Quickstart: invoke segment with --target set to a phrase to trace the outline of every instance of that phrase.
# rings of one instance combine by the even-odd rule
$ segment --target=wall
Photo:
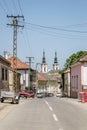
[[[30,81],[29,76],[29,70],[19,70],[17,71],[21,74],[20,78],[21,90],[25,90],[25,87],[27,87],[28,89],[29,85],[29,79]]]
[[[71,70],[71,97],[77,98],[78,96],[79,91],[82,91],[81,78],[81,64],[79,64],[77,65],[72,67]]]
[[[81,80],[82,78],[81,83],[82,87],[85,91],[87,88],[87,63],[83,63],[82,66],[81,70],[82,74]]]

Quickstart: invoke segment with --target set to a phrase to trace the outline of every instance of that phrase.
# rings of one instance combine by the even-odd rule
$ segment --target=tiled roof
[[[38,74],[38,80],[41,81],[45,81],[46,80],[42,75]]]
[[[87,54],[85,55],[79,59],[81,60],[79,61],[85,62],[83,61],[87,62]]]
[[[17,57],[17,69],[29,69],[29,66],[25,63],[19,59]],[[9,57],[11,58],[8,58],[8,60],[11,64],[12,69],[13,67],[13,57]]]
[[[10,62],[2,56],[0,54],[0,62],[5,64],[9,66],[10,66]]]
[[[56,77],[52,76],[47,73],[39,73],[38,76],[38,80],[46,81],[50,80],[55,81],[57,80]]]

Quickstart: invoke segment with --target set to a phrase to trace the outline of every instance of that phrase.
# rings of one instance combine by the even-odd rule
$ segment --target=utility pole
[[[31,83],[29,83],[31,81],[31,77],[32,77],[31,71],[30,70],[28,74],[28,80],[29,89],[30,91]],[[25,62],[29,64],[29,70],[31,69],[31,63],[35,63],[31,61],[33,60],[31,59],[34,59],[34,57],[25,57],[28,58],[28,62]]]
[[[38,92],[39,91],[38,84],[38,65],[42,66],[41,65],[41,63],[36,63],[36,91]]]
[[[31,61],[33,60],[31,59],[34,59],[34,57],[25,57],[28,58],[28,61],[27,64],[28,62],[31,69],[31,63],[35,63]]]
[[[21,18],[25,19],[24,18],[24,16],[18,16],[20,15],[14,16],[13,15],[9,16],[7,14],[7,18],[12,18],[13,22],[14,23],[8,24],[6,25],[11,26],[13,26],[13,83],[14,91],[18,90],[17,89],[17,31],[18,27],[23,27],[21,28],[25,27],[23,25],[19,25],[18,23],[18,19]]]

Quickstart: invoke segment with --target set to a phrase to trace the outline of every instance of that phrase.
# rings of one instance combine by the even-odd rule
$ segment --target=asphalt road
[[[44,98],[40,99],[34,98],[35,99],[30,99],[24,100],[26,99],[21,100],[19,104],[18,105],[14,104],[6,103],[3,104],[4,108],[0,110],[0,130],[87,130],[87,104],[78,103],[77,101],[64,98],[51,97],[49,98]]]

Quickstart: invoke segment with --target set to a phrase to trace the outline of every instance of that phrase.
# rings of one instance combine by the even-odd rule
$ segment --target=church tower
[[[53,66],[53,70],[59,70],[59,68],[57,56],[57,52],[55,52],[54,62]]]
[[[41,67],[41,71],[42,73],[46,73],[47,71],[47,67],[45,55],[45,52],[43,50],[43,55]]]

